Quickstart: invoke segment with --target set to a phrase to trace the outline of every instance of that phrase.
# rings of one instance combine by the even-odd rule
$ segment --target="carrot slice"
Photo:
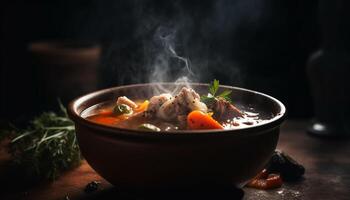
[[[215,120],[209,115],[200,111],[196,110],[188,114],[187,119],[188,128],[192,130],[214,129],[223,129],[223,127],[220,123]]]
[[[265,190],[277,188],[282,186],[283,182],[279,174],[268,174],[266,170],[265,169],[261,172],[246,185],[248,187]]]
[[[254,179],[267,179],[269,175],[266,169],[263,169],[259,174],[254,177]]]
[[[134,110],[136,113],[142,112],[146,110],[147,110],[149,103],[148,99],[147,101],[146,99],[145,101],[137,106]]]

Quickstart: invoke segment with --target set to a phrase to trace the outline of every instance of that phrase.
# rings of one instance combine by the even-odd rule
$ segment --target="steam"
[[[191,69],[190,66],[189,60],[183,57],[177,55],[176,51],[174,50],[173,46],[170,45],[169,42],[166,41],[165,44],[165,45],[170,52],[173,57],[178,59],[184,62],[185,66],[185,67],[190,75],[194,75],[194,74]],[[167,40],[167,38],[162,38],[166,40]]]
[[[256,38],[263,38],[264,34],[257,37],[262,25],[267,21],[269,12],[265,8],[263,2],[255,0],[251,1],[232,1],[228,0],[208,1],[197,3],[186,1],[174,1],[132,0],[122,5],[114,6],[120,12],[113,12],[113,14],[121,13],[117,21],[114,21],[116,35],[112,32],[115,38],[112,42],[106,40],[107,46],[101,60],[103,68],[106,72],[103,81],[108,82],[104,87],[110,86],[150,82],[154,83],[161,82],[174,82],[180,85],[187,85],[192,82],[202,82],[207,83],[217,78],[223,84],[242,86],[250,66],[256,66],[263,58],[259,51],[262,42],[255,44]],[[157,87],[158,92],[168,92],[165,88]],[[111,18],[103,21],[110,22]],[[109,29],[104,31],[109,34]]]
[[[168,28],[163,27],[159,27],[156,31],[154,38],[155,42],[159,44],[160,50],[151,64],[151,68],[152,70],[149,78],[149,82],[153,83],[168,82],[174,82],[176,87],[172,90],[167,89],[160,84],[157,84],[155,88],[155,93],[166,93],[177,94],[182,87],[190,87],[190,82],[193,82],[193,80],[196,80],[196,75],[191,69],[191,63],[189,59],[178,55],[175,49],[176,41],[176,30],[172,30]]]

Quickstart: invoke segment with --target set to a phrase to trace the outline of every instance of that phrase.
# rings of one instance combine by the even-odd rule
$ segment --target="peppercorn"
[[[67,193],[64,197],[64,200],[70,200],[69,195]]]
[[[84,190],[86,193],[90,193],[95,191],[98,190],[99,186],[101,182],[97,181],[93,181],[89,183],[88,183],[85,188]]]
[[[276,150],[272,156],[269,162],[267,169],[269,173],[280,173],[281,176],[284,181],[293,181],[297,180],[301,178],[305,172],[305,168],[300,164],[288,155],[280,150]]]

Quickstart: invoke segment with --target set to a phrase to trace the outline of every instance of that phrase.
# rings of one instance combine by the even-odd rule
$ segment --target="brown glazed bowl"
[[[158,84],[139,84],[111,88],[91,93],[76,99],[70,103],[68,110],[69,116],[75,123],[77,138],[83,155],[92,168],[104,178],[119,188],[141,190],[177,188],[189,188],[197,186],[232,186],[241,187],[263,169],[274,151],[278,141],[280,126],[285,117],[286,110],[283,104],[273,97],[257,92],[240,88],[221,85],[220,90],[227,89],[232,90],[232,99],[235,104],[247,107],[253,107],[260,113],[270,114],[272,118],[265,123],[235,130],[180,131],[176,132],[149,132],[116,128],[102,125],[84,119],[81,115],[83,111],[90,107],[102,102],[114,100],[119,96],[125,95],[132,99],[148,99],[156,93],[154,88],[168,88],[173,89],[177,85],[170,83],[162,83]],[[201,94],[207,94],[207,84],[190,84],[193,88]]]

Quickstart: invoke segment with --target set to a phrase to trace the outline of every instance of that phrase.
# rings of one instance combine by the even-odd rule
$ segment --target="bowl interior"
[[[69,113],[73,120],[79,120],[89,125],[102,127],[106,129],[115,128],[113,127],[109,127],[92,122],[84,119],[85,111],[98,104],[103,102],[116,100],[120,96],[126,96],[133,100],[138,99],[148,99],[155,95],[166,92],[172,92],[176,94],[178,90],[182,88],[184,85],[169,83],[149,83],[147,84],[139,84],[116,87],[94,92],[79,98],[72,102],[69,107]],[[251,111],[259,113],[261,119],[267,119],[259,124],[243,128],[242,129],[265,128],[267,127],[262,127],[268,125],[272,127],[284,120],[283,119],[286,111],[284,106],[281,102],[274,98],[265,94],[254,91],[236,87],[226,86],[220,86],[218,93],[225,90],[232,90],[231,99],[236,106],[246,111]],[[193,83],[188,85],[191,87],[201,95],[208,93],[208,84]],[[183,130],[176,133],[207,132],[223,132],[223,130],[211,130],[189,131]],[[141,130],[130,130],[130,132],[145,132]]]

